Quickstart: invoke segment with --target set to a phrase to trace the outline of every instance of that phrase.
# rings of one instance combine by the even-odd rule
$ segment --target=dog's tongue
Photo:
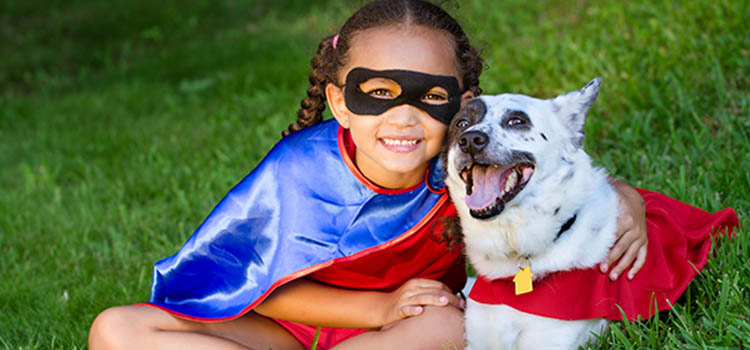
[[[501,196],[501,191],[505,186],[503,173],[509,170],[491,166],[486,167],[482,166],[473,166],[472,171],[473,189],[472,194],[466,197],[466,203],[469,208],[475,210],[480,210],[486,208],[495,202],[496,199]]]

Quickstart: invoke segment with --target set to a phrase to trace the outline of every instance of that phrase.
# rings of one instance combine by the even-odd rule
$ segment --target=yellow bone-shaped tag
[[[533,291],[532,279],[533,275],[530,271],[530,265],[525,267],[520,267],[520,269],[513,279],[513,281],[515,284],[515,294],[519,295]]]

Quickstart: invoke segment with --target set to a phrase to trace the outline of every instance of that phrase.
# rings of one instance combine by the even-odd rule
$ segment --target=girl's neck
[[[355,149],[354,161],[357,168],[369,181],[378,186],[385,189],[395,190],[411,188],[420,184],[424,181],[427,168],[427,164],[424,164],[415,171],[408,173],[399,174],[395,173],[385,173],[374,171],[367,171],[369,170],[367,166],[360,166],[364,163],[366,165],[368,160],[363,159],[364,155]]]

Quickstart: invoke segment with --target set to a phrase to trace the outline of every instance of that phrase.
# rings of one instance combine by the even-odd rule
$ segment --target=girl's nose
[[[418,121],[421,114],[426,113],[418,108],[414,106],[408,104],[404,104],[393,108],[386,112],[386,122],[394,126],[403,127],[407,127],[417,125]]]

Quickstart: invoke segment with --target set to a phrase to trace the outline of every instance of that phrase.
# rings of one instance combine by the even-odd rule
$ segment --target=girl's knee
[[[106,309],[97,316],[92,324],[89,334],[89,345],[91,349],[115,349],[124,347],[136,337],[145,334],[149,328],[149,322],[142,317],[143,313],[138,306],[118,306]]]
[[[437,336],[444,336],[454,340],[459,340],[463,345],[464,331],[464,315],[462,311],[454,307],[447,306],[443,307],[437,306],[426,306],[423,314],[420,326]]]
[[[422,315],[405,320],[403,326],[407,329],[402,329],[403,333],[408,336],[409,340],[414,342],[414,348],[446,349],[451,350],[464,348],[465,339],[464,332],[463,312],[454,307],[426,306]]]

